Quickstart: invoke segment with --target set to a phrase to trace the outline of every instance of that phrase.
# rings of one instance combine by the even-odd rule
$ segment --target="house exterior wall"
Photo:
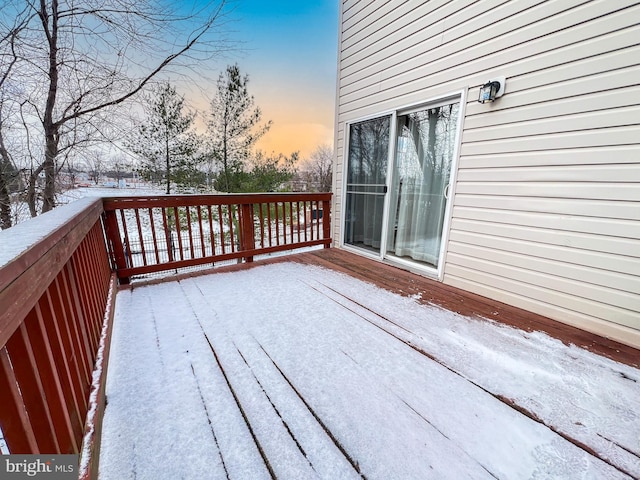
[[[335,156],[333,240],[339,243],[342,215],[346,124],[464,90],[468,92],[461,133],[461,140],[442,282],[495,299],[640,347],[640,26],[640,1],[536,0],[430,0],[344,0],[341,6]],[[497,76],[506,76],[506,94],[494,103],[478,104],[479,85]]]

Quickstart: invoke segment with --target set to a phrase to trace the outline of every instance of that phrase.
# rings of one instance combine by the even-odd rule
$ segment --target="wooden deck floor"
[[[103,479],[248,478],[406,479],[421,478],[638,478],[640,474],[640,371],[628,365],[637,364],[637,351],[476,296],[469,295],[404,271],[332,249],[269,260],[264,268],[234,267],[209,275],[124,290],[118,294],[109,373],[100,470]],[[448,311],[546,331],[568,343],[579,344],[627,363],[621,364],[552,341],[456,315]],[[448,310],[430,307],[431,302]]]
[[[640,350],[621,343],[506,304],[461,290],[399,268],[356,255],[342,249],[332,248],[278,257],[253,263],[237,265],[183,275],[178,278],[187,278],[196,275],[237,271],[265,264],[293,261],[310,265],[317,265],[334,270],[375,285],[403,296],[412,296],[422,303],[438,305],[446,309],[466,316],[486,318],[527,331],[542,331],[566,344],[572,344],[634,367],[640,367]],[[152,281],[139,284],[156,282]]]
[[[640,367],[640,350],[533,313],[455,288],[392,266],[371,260],[340,249],[326,249],[298,255],[291,257],[298,261],[314,265],[321,265],[377,285],[385,289],[407,296],[418,296],[420,302],[427,304],[432,303],[463,315],[483,317],[527,331],[542,331],[568,344],[572,344],[631,366]]]

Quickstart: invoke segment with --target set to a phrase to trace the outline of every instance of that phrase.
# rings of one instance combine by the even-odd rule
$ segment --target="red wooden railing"
[[[330,244],[330,193],[242,194],[187,196],[122,197],[104,199],[105,221],[110,254],[121,282],[126,284],[131,276],[185,267],[210,264],[233,259],[252,261],[254,256],[305,247]]]
[[[0,275],[0,428],[10,453],[81,453],[80,478],[97,478],[101,420],[105,402],[104,392],[117,280],[126,283],[134,275],[236,259],[250,261],[257,255],[318,245],[330,246],[330,194],[249,194],[244,195],[133,197],[86,199],[77,204],[64,207],[0,233],[0,245],[8,240],[15,247],[25,237],[30,244],[2,260]]]
[[[85,421],[91,405],[90,396],[96,362],[104,331],[105,317],[110,312],[116,283],[110,269],[101,221],[102,200],[86,201],[87,206],[78,212],[76,207],[71,209],[73,214],[61,224],[54,224],[44,236],[2,267],[0,279],[0,427],[10,453],[80,453],[86,429]],[[52,216],[31,220],[33,227],[40,225],[46,230]]]

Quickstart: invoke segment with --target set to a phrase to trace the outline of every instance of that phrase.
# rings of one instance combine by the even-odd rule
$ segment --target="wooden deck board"
[[[344,252],[324,250],[264,262],[277,270],[239,268],[230,276],[209,275],[123,291],[118,295],[103,446],[100,478],[205,478],[260,478],[410,478],[506,478],[504,473],[531,467],[529,453],[554,442],[564,453],[597,465],[621,479],[639,457],[625,433],[598,430],[585,440],[562,424],[549,424],[517,399],[510,398],[437,354],[429,340],[430,326],[388,312],[366,292],[371,286],[341,289],[317,276],[317,268],[308,276],[289,272],[288,260],[304,265],[319,265],[384,287],[407,296],[420,294],[423,302],[441,304],[467,314],[486,316],[487,309],[508,316],[510,309],[441,285],[376,262],[362,260]],[[604,436],[612,438],[605,443],[613,456],[598,454]],[[569,422],[587,422],[579,409]],[[252,291],[268,288],[269,296],[257,298]],[[615,382],[632,382],[621,378],[613,372]],[[531,468],[546,468],[544,463]]]

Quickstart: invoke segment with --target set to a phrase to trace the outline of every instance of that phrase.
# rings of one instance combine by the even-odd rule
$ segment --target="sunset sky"
[[[229,3],[231,21],[228,26],[232,39],[237,40],[239,51],[229,54],[228,63],[238,63],[241,72],[249,74],[249,92],[255,97],[256,103],[262,110],[264,119],[273,121],[272,128],[259,143],[258,147],[268,153],[274,152],[288,154],[299,149],[303,158],[310,153],[319,145],[324,143],[333,145],[333,134],[337,53],[338,0],[235,0]]]

